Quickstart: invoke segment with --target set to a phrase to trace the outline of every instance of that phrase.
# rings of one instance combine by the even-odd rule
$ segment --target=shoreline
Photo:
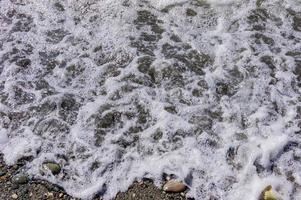
[[[63,188],[44,180],[37,180],[19,176],[16,180],[16,177],[20,174],[20,170],[26,163],[26,159],[22,159],[12,166],[8,166],[4,163],[2,154],[0,154],[0,199],[7,200],[13,199],[22,200],[81,200],[67,194]],[[151,180],[146,180],[142,182],[135,182],[130,186],[126,192],[119,192],[113,200],[180,200],[186,200],[185,193],[167,193],[162,190],[154,185]],[[103,198],[100,196],[95,196],[92,200],[100,200]]]

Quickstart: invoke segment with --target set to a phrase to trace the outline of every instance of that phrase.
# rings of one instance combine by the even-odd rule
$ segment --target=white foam
[[[19,19],[14,16],[12,22],[6,21],[0,29],[0,41],[5,43],[0,49],[0,58],[11,56],[3,62],[4,68],[0,76],[1,96],[5,97],[1,105],[0,134],[0,149],[7,163],[12,164],[24,156],[33,156],[33,160],[24,167],[32,175],[60,185],[72,196],[90,200],[96,193],[103,193],[105,199],[111,199],[120,191],[126,191],[133,182],[144,177],[152,178],[158,187],[163,183],[162,173],[173,174],[180,180],[185,181],[190,175],[188,196],[203,200],[211,196],[224,200],[256,199],[267,185],[271,185],[280,199],[287,200],[292,196],[298,199],[300,191],[293,194],[295,184],[287,180],[286,174],[290,171],[300,185],[300,164],[292,159],[301,151],[293,142],[300,142],[295,133],[299,130],[297,108],[300,89],[292,87],[297,80],[294,72],[295,60],[285,53],[301,48],[298,39],[289,39],[289,35],[300,39],[300,33],[293,30],[286,8],[300,10],[300,5],[292,0],[281,1],[265,0],[261,9],[257,9],[256,1],[208,0],[209,6],[185,0],[170,0],[134,1],[104,0],[62,1],[65,11],[58,11],[51,0],[31,1],[24,5],[15,5],[11,0],[0,1],[0,13],[6,14],[11,9],[17,7],[18,11],[31,16],[34,24],[29,32],[9,32]],[[140,41],[144,33],[149,33],[159,41],[144,41],[145,49],[155,46],[153,51],[155,60],[151,66],[159,73],[155,78],[160,84],[148,85],[152,77],[139,71],[136,63],[144,53],[132,44]],[[176,60],[163,55],[162,46],[167,43],[176,47],[176,53],[184,54],[192,51],[211,56],[212,63],[203,67],[204,75],[196,73],[195,64],[191,66],[182,62],[185,57],[178,57],[177,65],[172,65]],[[121,113],[115,124],[106,128],[101,145],[95,145],[96,133],[95,119],[102,118],[113,111]],[[33,63],[25,70],[12,61],[15,55],[11,53],[14,48],[23,49],[26,43],[33,46],[32,54],[26,55]],[[49,160],[57,162],[62,166],[64,175],[39,174],[42,163]],[[61,28],[69,33],[58,43],[47,42],[47,32]],[[78,114],[75,118],[69,111],[60,110],[67,93],[80,105],[70,108],[72,112],[78,108]],[[61,52],[55,59],[49,56],[43,62],[49,61],[48,65],[42,63],[40,53],[45,52]],[[261,32],[253,30],[252,18],[265,24],[265,29]],[[33,94],[35,98],[27,99],[13,90],[18,85],[24,92]],[[271,56],[275,69],[260,61],[263,56]],[[48,90],[35,88],[36,82],[42,83],[41,76],[49,85]],[[267,38],[256,38],[260,32],[273,40],[275,45],[266,45]],[[72,65],[85,68],[70,74],[67,68]],[[165,31],[159,36],[151,31],[156,27]],[[41,106],[48,102],[55,104],[54,110]],[[197,16],[187,16],[188,7],[196,12]],[[183,42],[176,42],[169,37],[174,34],[178,36]],[[145,10],[139,22],[135,22],[140,12]],[[202,89],[202,94],[198,96],[194,89]],[[204,79],[207,86],[198,86]],[[171,67],[166,75],[162,70]],[[216,88],[223,82],[225,87]],[[47,72],[54,62],[55,67]],[[217,94],[220,92],[230,93],[226,95]],[[270,168],[275,165],[275,172]],[[138,132],[132,131],[133,126]],[[270,18],[264,19],[267,14]]]
[[[239,0],[207,0],[207,2],[213,5],[225,5],[230,4],[235,2],[239,2]]]
[[[8,142],[7,130],[5,129],[1,129],[0,132],[0,149],[2,145],[3,147],[3,143],[4,144]]]
[[[151,3],[155,8],[160,9],[166,8],[167,6],[181,4],[189,1],[185,0],[153,0]]]

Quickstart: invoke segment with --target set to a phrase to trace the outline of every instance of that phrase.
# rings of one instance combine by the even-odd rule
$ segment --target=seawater
[[[112,199],[120,191],[124,191],[136,180],[152,178],[157,186],[162,185],[164,175],[171,175],[189,186],[188,196],[196,199],[255,200],[266,186],[271,185],[278,198],[286,200],[301,199],[301,148],[300,142],[301,90],[301,2],[297,0],[197,0],[67,0],[63,1],[47,0],[0,0],[0,148],[6,163],[12,165],[19,159],[26,157],[28,161],[23,170],[35,178],[44,179],[61,186],[71,195],[89,200],[96,194],[101,194],[106,199]],[[47,161],[59,163],[62,168],[61,174],[41,173],[41,165]]]

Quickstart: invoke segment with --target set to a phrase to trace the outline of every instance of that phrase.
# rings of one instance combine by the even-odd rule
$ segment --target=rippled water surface
[[[24,170],[35,178],[42,178],[64,187],[68,193],[76,197],[90,199],[96,194],[102,194],[106,200],[113,198],[117,192],[126,190],[134,180],[151,177],[159,187],[167,173],[189,185],[188,196],[196,199],[255,200],[266,185],[272,185],[279,199],[288,200],[301,199],[301,146],[300,142],[301,112],[301,2],[297,0],[198,0],[67,0],[63,1],[49,0],[0,0],[0,149],[7,163],[12,164],[19,159],[25,157],[29,160]],[[62,168],[61,174],[55,175],[41,170],[42,163],[49,161],[59,163]]]

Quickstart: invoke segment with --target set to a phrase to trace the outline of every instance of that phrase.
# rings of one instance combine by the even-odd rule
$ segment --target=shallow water
[[[189,185],[188,196],[197,199],[256,199],[267,185],[271,184],[280,200],[301,199],[301,151],[300,147],[301,105],[300,101],[301,71],[301,2],[296,0],[227,0],[223,1],[165,0],[69,0],[65,1],[43,0],[0,0],[0,149],[7,163],[12,164],[22,157],[31,157],[24,170],[34,177],[44,179],[62,186],[73,196],[88,199],[97,194],[103,195],[105,199],[111,199],[120,191],[124,191],[135,179],[152,178],[159,187],[167,173]],[[41,172],[41,165],[47,161],[58,162],[62,167],[61,173],[55,176],[47,172]]]

